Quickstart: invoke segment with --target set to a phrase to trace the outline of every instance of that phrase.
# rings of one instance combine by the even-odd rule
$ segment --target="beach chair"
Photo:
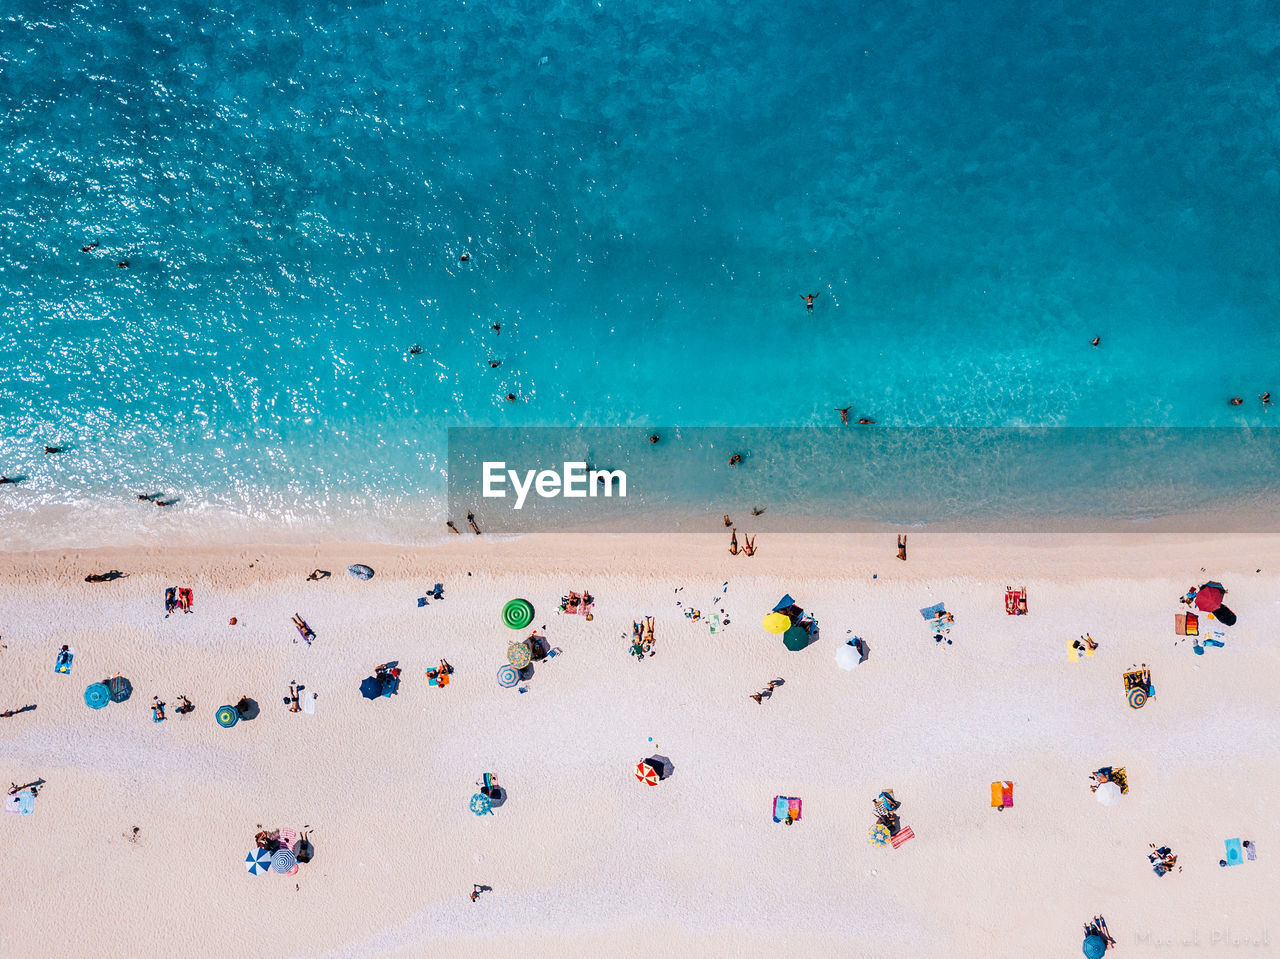
[[[1013,781],[999,781],[991,783],[991,807],[1000,809],[1013,807]]]

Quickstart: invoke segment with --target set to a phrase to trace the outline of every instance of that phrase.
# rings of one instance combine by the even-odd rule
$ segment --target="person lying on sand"
[[[749,557],[754,555],[756,551],[756,547],[754,545],[754,536],[748,537],[747,538],[744,533],[745,543],[744,552]]]
[[[286,700],[290,712],[301,712],[299,700],[299,688],[295,681],[291,681],[289,688],[289,694]]]
[[[736,528],[734,528],[732,532],[730,544],[728,548],[729,555],[737,555],[740,551],[736,535]]]
[[[166,704],[158,699],[158,696],[153,696],[153,703],[152,707],[153,713],[153,721],[160,722],[165,720],[164,708]]]
[[[729,514],[724,514],[723,518],[724,526],[726,527],[730,527],[733,525]]]
[[[903,561],[907,561],[907,536],[904,534],[897,537],[897,558]]]
[[[176,711],[180,714],[184,715],[194,711],[194,706],[187,696],[181,695],[178,697],[180,704]]]

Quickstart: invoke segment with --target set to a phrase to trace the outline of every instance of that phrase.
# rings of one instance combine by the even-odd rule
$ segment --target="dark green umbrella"
[[[808,631],[804,627],[796,625],[788,629],[783,636],[783,641],[786,648],[791,651],[798,651],[803,649],[810,643],[810,636]]]

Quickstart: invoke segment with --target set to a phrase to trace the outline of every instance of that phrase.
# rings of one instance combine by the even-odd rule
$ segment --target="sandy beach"
[[[33,815],[0,817],[10,876],[0,896],[0,956],[374,957],[550,955],[1079,956],[1082,923],[1101,912],[1124,955],[1280,955],[1280,931],[1270,919],[1279,890],[1280,656],[1271,633],[1280,598],[1280,542],[1275,538],[933,536],[913,533],[908,563],[895,560],[892,536],[769,536],[755,557],[727,556],[724,536],[459,538],[435,549],[332,544],[316,547],[7,553],[0,562],[3,709],[38,708],[0,721],[0,775],[17,784],[44,778]],[[1224,582],[1239,622],[1200,656],[1172,629],[1180,595],[1206,579]],[[562,654],[538,664],[523,693],[495,682],[514,632],[499,617],[509,598],[529,599],[536,626]],[[316,856],[293,876],[248,876],[243,863],[259,828],[308,826]],[[791,653],[760,622],[785,592],[820,621],[818,642]],[[915,837],[894,850],[867,842],[879,791],[891,788]],[[1103,766],[1125,766],[1131,790],[1111,809],[1094,801],[1088,774]],[[133,681],[132,698],[93,712],[82,701],[85,685],[119,673]],[[390,659],[404,670],[398,695],[365,701],[359,682]],[[1140,711],[1128,707],[1121,673],[1141,662],[1150,667],[1157,694]],[[495,815],[475,817],[467,805],[485,771],[509,792]],[[223,730],[213,711],[245,694],[261,703],[261,716]],[[935,643],[918,610],[940,601],[956,616],[948,645]],[[632,620],[655,618],[655,656],[638,661],[627,653]],[[671,757],[674,773],[654,788],[636,781],[635,763],[655,752]],[[835,667],[835,650],[851,634],[867,641],[869,658],[851,673]],[[596,597],[593,622],[557,612],[561,596],[584,588]],[[293,679],[317,695],[315,715],[289,713],[282,701]],[[1172,847],[1183,871],[1157,878],[1147,859],[1150,843]],[[1252,839],[1259,858],[1221,869],[1225,838]],[[803,818],[790,827],[772,821],[775,795],[802,797]],[[164,589],[191,586],[194,611],[164,616]],[[1066,645],[1086,631],[1101,644],[1093,657],[1070,662]],[[455,669],[449,688],[427,687],[423,673],[445,657]],[[1027,587],[1029,615],[1005,615],[1005,586]],[[1013,808],[990,808],[990,783],[1014,782]],[[728,615],[721,633],[684,615],[689,607]],[[70,676],[52,670],[60,644],[76,650]],[[295,612],[317,633],[311,647],[296,641]],[[128,577],[89,585],[84,575],[116,568]],[[748,698],[775,677],[785,680],[761,705]],[[151,696],[169,702],[169,719],[152,723]],[[352,562],[377,570],[367,583],[345,574]],[[181,693],[197,706],[187,717],[173,712]],[[416,603],[438,581],[445,599]],[[472,903],[473,883],[493,887]],[[334,576],[306,582],[317,566]]]

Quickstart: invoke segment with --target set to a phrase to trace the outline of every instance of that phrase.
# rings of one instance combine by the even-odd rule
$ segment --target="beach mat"
[[[902,828],[900,831],[891,837],[891,844],[892,848],[897,849],[905,842],[914,837],[914,833],[911,827],[907,826]]]
[[[1233,838],[1224,841],[1226,852],[1226,866],[1232,866],[1241,864],[1243,860],[1243,855],[1241,839],[1237,838]]]
[[[315,711],[316,696],[315,692],[307,691],[302,698],[301,703],[302,713],[310,715],[314,715]]]

